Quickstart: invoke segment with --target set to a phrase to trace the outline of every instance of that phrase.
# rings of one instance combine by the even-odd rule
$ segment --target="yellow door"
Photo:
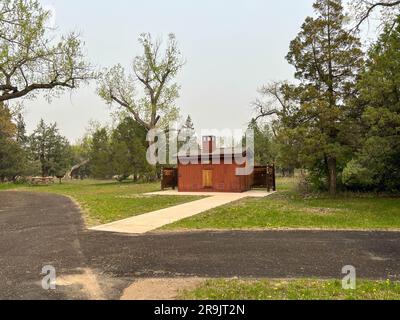
[[[212,188],[213,186],[213,174],[212,170],[203,170],[203,188]]]

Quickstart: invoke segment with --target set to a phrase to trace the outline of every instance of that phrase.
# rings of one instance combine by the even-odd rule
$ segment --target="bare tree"
[[[43,9],[37,0],[1,0],[0,5],[0,103],[24,97],[33,98],[38,91],[46,91],[49,97],[58,94],[66,89],[74,89],[81,83],[95,77],[90,64],[85,61],[82,51],[82,43],[78,35],[73,33],[63,36],[57,41],[53,31],[46,27],[51,13]]]
[[[396,15],[400,14],[400,0],[352,0],[350,4],[353,8],[355,12],[357,23],[354,29],[359,29],[363,23],[367,21],[371,16],[372,14],[380,9],[380,13],[384,22],[387,22],[393,19]]]
[[[290,114],[291,110],[297,106],[293,97],[293,93],[296,89],[295,87],[287,82],[272,82],[263,86],[258,90],[260,97],[253,102],[253,106],[256,112],[256,116],[255,120],[276,116],[284,117]]]
[[[176,100],[179,96],[179,91],[180,87],[173,81],[184,64],[174,35],[170,33],[164,53],[161,53],[162,49],[162,40],[153,41],[150,34],[142,34],[139,39],[144,50],[143,55],[135,58],[133,64],[133,73],[127,76],[124,69],[121,65],[117,65],[103,73],[99,84],[98,93],[108,104],[116,104],[118,107],[132,115],[134,119],[148,130],[164,125],[169,122],[177,119],[179,112],[178,108],[175,104]],[[143,95],[138,95],[138,84],[141,91]]]

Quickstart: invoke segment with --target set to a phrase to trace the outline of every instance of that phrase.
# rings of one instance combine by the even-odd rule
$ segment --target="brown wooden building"
[[[178,158],[178,190],[182,192],[244,192],[250,190],[252,185],[252,176],[241,176],[236,173],[238,168],[244,168],[246,164],[239,165],[234,162],[235,154],[232,149],[217,149],[216,142],[216,137],[203,137],[202,149],[196,154],[185,155],[180,154]],[[237,156],[246,157],[246,153],[236,155]]]
[[[261,166],[256,166],[252,174],[245,176],[237,174],[237,169],[244,168],[247,163],[239,164],[234,163],[236,158],[242,159],[246,158],[247,153],[235,154],[233,149],[217,149],[216,142],[216,137],[203,137],[202,147],[197,152],[188,154],[178,154],[178,164],[177,168],[164,168],[162,176],[162,189],[171,188],[177,188],[181,192],[226,192],[235,193],[246,192],[253,188],[265,188],[269,191],[272,190],[276,191],[275,172],[275,168],[273,165]]]

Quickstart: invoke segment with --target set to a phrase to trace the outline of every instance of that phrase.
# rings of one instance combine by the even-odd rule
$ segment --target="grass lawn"
[[[327,194],[317,194],[304,197],[296,191],[296,181],[292,179],[278,179],[278,193],[263,199],[247,199],[222,207],[214,209],[199,215],[162,228],[166,230],[199,229],[256,229],[301,228],[342,229],[377,229],[381,230],[400,229],[400,198],[392,197],[381,197],[371,194],[358,194],[348,193],[333,197]]]
[[[56,184],[49,186],[26,186],[7,184],[0,184],[0,190],[15,189],[22,191],[53,193],[68,196],[76,200],[83,210],[85,214],[85,219],[88,226],[92,226],[107,223],[142,214],[188,202],[198,200],[200,197],[186,196],[145,196],[141,194],[151,192],[160,191],[160,183],[146,184],[120,183],[110,181],[85,180],[81,181],[64,182],[63,184]]]
[[[343,194],[335,197],[325,194],[316,194],[305,197],[296,192],[296,181],[292,179],[278,179],[278,193],[263,199],[245,199],[229,205],[214,209],[199,215],[178,222],[163,228],[163,230],[212,229],[268,229],[291,228],[346,229],[376,229],[381,230],[400,229],[400,198],[390,197],[381,197],[370,194]],[[110,222],[199,199],[199,197],[187,196],[145,196],[141,194],[159,190],[159,183],[147,184],[120,183],[107,181],[86,180],[69,182],[47,186],[26,186],[7,184],[0,184],[0,190],[16,189],[24,191],[45,192],[54,193],[69,196],[76,200],[84,210],[87,224],[91,226]]]
[[[371,281],[363,280],[358,281],[356,290],[343,290],[341,281],[335,280],[320,280],[304,279],[301,280],[208,280],[192,291],[184,291],[181,295],[180,299],[197,300],[400,300],[400,283],[388,281]]]

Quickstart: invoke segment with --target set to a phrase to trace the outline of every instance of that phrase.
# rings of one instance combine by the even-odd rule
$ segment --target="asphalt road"
[[[0,192],[0,299],[83,299],[96,297],[87,292],[101,290],[101,298],[118,299],[124,288],[139,278],[168,277],[215,277],[286,278],[310,277],[342,279],[342,266],[349,265],[356,267],[358,278],[381,279],[400,279],[400,233],[390,232],[335,232],[301,231],[267,231],[160,233],[137,236],[89,231],[85,229],[79,209],[67,198],[55,195],[15,192]],[[54,291],[42,290],[40,270],[47,265],[54,266],[62,284]]]

